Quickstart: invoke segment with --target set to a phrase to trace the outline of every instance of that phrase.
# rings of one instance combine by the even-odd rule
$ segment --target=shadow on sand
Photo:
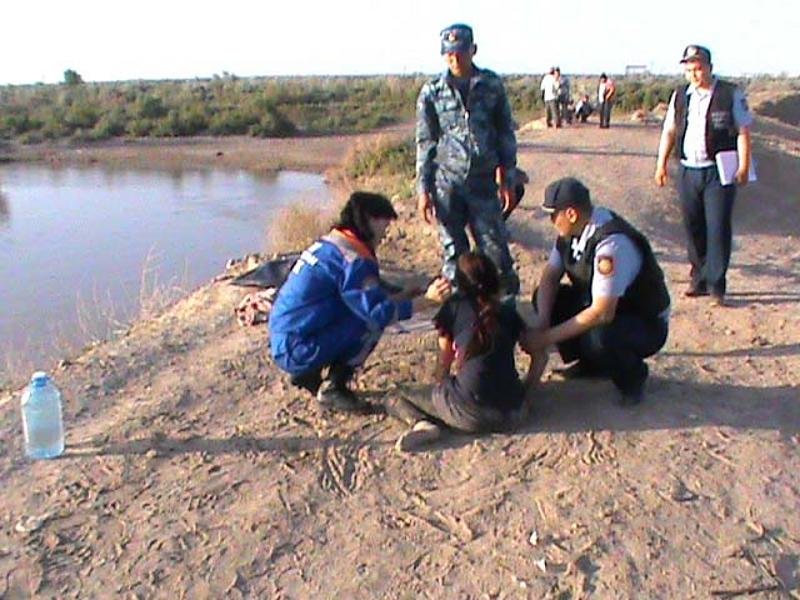
[[[742,430],[762,430],[779,432],[784,439],[800,434],[800,405],[797,401],[797,390],[791,386],[762,387],[701,383],[654,377],[648,382],[648,394],[643,404],[623,408],[616,403],[617,392],[610,380],[546,381],[536,393],[534,410],[529,422],[514,432],[495,434],[489,437],[549,433],[572,433],[596,431],[632,432],[674,429],[682,430],[706,427],[729,427]],[[124,442],[86,442],[71,445],[64,456],[74,458],[116,455],[147,455],[162,458],[188,453],[227,454],[295,454],[324,448],[356,444],[360,445],[385,446],[392,442],[376,440],[376,425],[370,424],[355,435],[365,439],[349,439],[334,435],[330,438],[290,435],[283,437],[230,436],[226,438],[192,437],[176,439],[161,435]],[[800,353],[800,343],[756,350],[746,349],[718,353],[713,356],[741,356],[760,353],[765,356],[781,356]],[[473,443],[478,436],[448,432],[447,436],[426,450],[456,448]],[[418,384],[400,386],[397,390],[404,394],[430,394],[430,386]],[[402,432],[405,426],[396,423],[396,434]],[[701,353],[678,353],[687,356],[701,356]],[[369,395],[384,396],[383,392]]]
[[[649,383],[647,399],[639,406],[623,407],[616,403],[617,391],[609,381],[555,381],[546,383],[541,387],[530,422],[514,433],[532,436],[539,433],[583,433],[603,431],[626,432],[639,432],[661,430],[685,430],[709,427],[727,427],[743,430],[762,430],[778,432],[784,440],[800,434],[800,408],[796,400],[796,390],[790,386],[763,388],[731,385],[701,384],[653,377]],[[436,448],[456,448],[473,442],[476,436],[462,435],[450,435],[437,444]]]
[[[315,436],[293,436],[260,438],[249,436],[233,436],[225,438],[215,438],[195,436],[182,439],[177,439],[164,436],[152,436],[152,437],[122,442],[88,442],[71,444],[63,457],[71,458],[116,455],[145,455],[152,452],[159,458],[167,458],[174,455],[197,453],[203,453],[211,455],[240,454],[265,454],[298,453],[327,447],[344,445],[349,442],[338,438],[322,439]]]

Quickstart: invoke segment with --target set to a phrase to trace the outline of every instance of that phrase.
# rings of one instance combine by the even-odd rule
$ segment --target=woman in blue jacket
[[[302,253],[280,290],[270,313],[269,328],[271,354],[276,364],[290,375],[293,384],[311,391],[323,407],[347,411],[359,411],[369,406],[349,389],[348,384],[356,367],[361,365],[376,345],[385,328],[394,321],[408,319],[412,313],[412,299],[424,291],[414,286],[392,295],[380,285],[378,260],[375,251],[390,223],[398,217],[389,200],[383,195],[366,192],[355,192],[350,196],[332,230]],[[441,303],[449,294],[449,283],[437,278],[425,291],[425,298]]]

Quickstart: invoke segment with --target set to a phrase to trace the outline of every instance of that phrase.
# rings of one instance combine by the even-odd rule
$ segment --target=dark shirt
[[[446,383],[458,397],[466,402],[486,406],[492,406],[505,412],[519,408],[523,401],[524,389],[515,366],[514,355],[515,345],[527,326],[512,305],[502,304],[499,309],[497,327],[493,341],[487,350],[464,360],[457,372]],[[472,301],[460,296],[454,296],[443,305],[434,317],[434,323],[441,334],[452,338],[456,357],[455,364],[459,364],[473,336],[477,317],[476,308]]]
[[[468,100],[471,81],[471,77],[461,77],[461,78],[453,76],[452,81],[455,87],[459,93],[463,102],[464,106],[468,106]]]

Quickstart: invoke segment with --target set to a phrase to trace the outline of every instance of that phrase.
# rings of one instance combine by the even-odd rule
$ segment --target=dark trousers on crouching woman
[[[597,326],[576,337],[557,344],[558,352],[565,364],[579,359],[588,372],[609,377],[623,394],[634,394],[640,391],[648,375],[648,369],[643,359],[653,355],[664,346],[668,333],[668,322],[666,317],[644,318],[638,315],[617,313],[612,323]],[[555,326],[568,320],[586,308],[585,301],[572,286],[563,284],[559,287],[551,318],[551,326]]]
[[[424,419],[460,431],[470,433],[485,433],[511,430],[518,426],[526,419],[525,404],[519,410],[502,411],[495,407],[486,405],[457,392],[452,385],[452,378],[442,383],[436,384],[430,395],[420,393],[414,396],[389,398],[385,403],[387,413],[411,426]]]

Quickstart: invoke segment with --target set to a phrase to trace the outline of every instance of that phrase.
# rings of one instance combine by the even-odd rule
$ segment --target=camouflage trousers
[[[519,290],[519,281],[508,246],[509,236],[502,213],[502,207],[498,198],[498,186],[491,177],[468,177],[464,184],[454,184],[437,175],[435,205],[444,263],[442,270],[444,276],[453,281],[456,269],[456,261],[460,255],[470,250],[470,244],[467,232],[468,228],[480,252],[489,257],[497,267],[501,277],[501,289],[511,294],[517,294]]]

